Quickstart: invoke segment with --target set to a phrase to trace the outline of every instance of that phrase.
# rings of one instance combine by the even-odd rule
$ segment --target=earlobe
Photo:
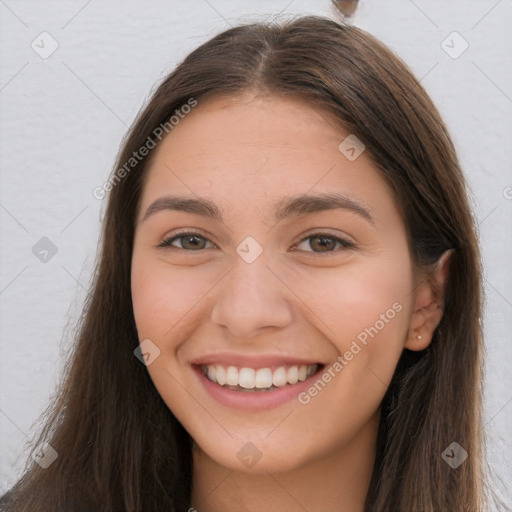
[[[441,306],[438,302],[434,301],[427,305],[415,310],[411,320],[408,336],[405,343],[405,348],[415,351],[423,350],[428,347],[432,340],[435,330],[441,319],[443,314],[443,310]]]
[[[416,290],[414,312],[411,317],[407,338],[405,341],[404,347],[410,350],[417,351],[423,350],[428,347],[432,340],[435,330],[440,322],[444,311],[444,296],[446,282],[449,274],[449,267],[452,253],[455,250],[451,249],[444,252],[438,260],[433,270],[426,278],[421,281]]]

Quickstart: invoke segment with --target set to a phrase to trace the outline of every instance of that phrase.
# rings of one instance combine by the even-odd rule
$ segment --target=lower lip
[[[258,391],[250,392],[238,391],[226,388],[208,379],[199,366],[193,366],[193,368],[207,392],[216,400],[223,405],[230,407],[242,409],[262,410],[274,408],[295,399],[311,385],[311,380],[315,378],[321,369],[309,377],[305,380],[292,385],[287,385],[271,391]]]

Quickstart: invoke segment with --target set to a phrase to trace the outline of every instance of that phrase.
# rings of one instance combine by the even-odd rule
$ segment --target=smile
[[[273,370],[268,367],[259,368],[257,369],[245,367],[227,366],[219,364],[210,364],[208,365],[199,365],[202,371],[208,380],[228,389],[245,392],[262,392],[275,390],[304,381],[318,370],[318,364],[280,366]]]

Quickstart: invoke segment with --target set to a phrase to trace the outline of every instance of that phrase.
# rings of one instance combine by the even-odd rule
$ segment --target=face
[[[233,97],[213,97],[198,104],[161,143],[148,173],[139,207],[132,261],[132,297],[139,339],[150,354],[147,369],[159,394],[194,440],[202,454],[225,467],[245,472],[287,471],[339,455],[360,438],[370,439],[376,432],[380,405],[406,341],[413,307],[414,274],[404,225],[390,190],[366,154],[350,150],[350,139],[339,149],[347,134],[325,113],[303,103],[281,97],[246,93]]]

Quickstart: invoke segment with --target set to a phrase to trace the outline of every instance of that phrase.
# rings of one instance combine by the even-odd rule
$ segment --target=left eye
[[[159,247],[173,247],[178,249],[182,249],[191,251],[195,251],[207,248],[209,248],[205,246],[209,243],[215,248],[214,244],[209,241],[204,237],[198,234],[192,233],[181,233],[166,239],[159,244]],[[178,247],[174,242],[180,241]]]
[[[291,250],[299,250],[307,252],[333,252],[337,249],[348,249],[356,247],[352,242],[326,233],[315,233],[303,239],[300,243],[295,245]],[[194,233],[180,233],[166,239],[159,244],[159,247],[171,247],[191,251],[197,251],[216,246],[206,238],[201,235]],[[176,245],[177,241],[180,244]]]

